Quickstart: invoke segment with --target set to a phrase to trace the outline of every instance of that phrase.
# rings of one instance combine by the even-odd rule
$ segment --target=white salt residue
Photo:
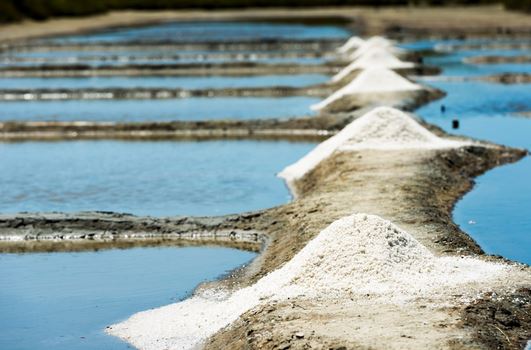
[[[291,260],[281,268],[270,273],[253,285],[235,292],[225,299],[205,296],[197,296],[179,303],[136,314],[126,321],[111,328],[107,331],[129,342],[139,349],[188,349],[192,348],[234,321],[243,313],[261,304],[294,297],[327,300],[347,297],[361,301],[368,300],[377,303],[403,303],[419,297],[435,298],[439,295],[448,295],[457,290],[461,294],[467,294],[467,284],[479,286],[486,281],[499,276],[507,268],[503,265],[484,262],[477,259],[452,257],[438,258],[406,232],[380,217],[362,214],[355,214],[335,221],[310,242]]]
[[[415,64],[411,62],[403,62],[387,50],[379,47],[375,47],[367,51],[356,60],[343,69],[332,78],[333,83],[339,81],[347,76],[354,71],[357,70],[375,68],[382,68],[393,69],[410,68],[415,66]]]
[[[422,148],[428,149],[439,148],[460,147],[466,143],[443,139],[435,135],[420,125],[410,116],[396,109],[388,107],[378,107],[365,114],[348,125],[337,134],[321,143],[309,153],[295,163],[285,168],[278,176],[284,178],[288,184],[302,177],[339,148],[346,150],[355,149],[388,149],[413,148],[417,149]]]
[[[361,37],[353,36],[346,42],[340,47],[337,50],[338,53],[343,54],[348,52],[359,47],[360,46],[366,42]]]
[[[312,110],[319,110],[340,99],[348,95],[389,92],[399,92],[406,91],[421,90],[422,86],[411,82],[394,71],[384,68],[372,68],[364,70],[354,79],[348,84],[317,104],[311,106]]]
[[[433,149],[456,148],[466,145],[471,144],[470,142],[444,139],[432,133],[407,114],[395,109],[382,107],[356,120],[356,133],[339,147],[340,151],[367,149]]]

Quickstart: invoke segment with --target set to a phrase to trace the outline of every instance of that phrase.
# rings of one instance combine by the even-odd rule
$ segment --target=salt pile
[[[365,114],[352,122],[337,134],[321,143],[309,153],[295,163],[285,168],[278,176],[284,178],[289,184],[302,177],[338,149],[343,151],[348,150],[375,149],[391,150],[396,149],[432,149],[460,147],[468,143],[440,138],[422,126],[409,115],[396,109],[388,107],[378,107]]]
[[[375,48],[380,48],[386,50],[391,53],[396,54],[400,54],[404,51],[394,46],[393,42],[390,41],[384,38],[378,37],[373,37],[358,47],[356,50],[349,54],[349,59],[353,60],[357,59],[367,52],[367,51],[371,50]]]
[[[466,284],[480,285],[487,280],[497,277],[507,268],[502,265],[490,263],[470,258],[446,257],[442,258],[436,257],[406,232],[380,217],[362,214],[356,214],[337,220],[325,229],[293,258],[281,268],[267,275],[255,284],[228,295],[207,294],[195,296],[185,301],[160,308],[139,313],[122,323],[113,326],[107,331],[129,342],[139,349],[188,349],[192,348],[234,321],[243,313],[257,306],[289,298],[318,298],[322,300],[348,297],[357,299],[361,302],[369,300],[374,303],[403,303],[419,297],[435,297],[440,293],[446,295],[453,290],[466,295]]]
[[[371,68],[362,71],[359,75],[348,84],[335,92],[324,100],[317,104],[311,106],[312,110],[319,110],[324,108],[330,104],[348,95],[389,92],[397,92],[421,90],[422,86],[411,82],[394,71],[384,68]]]
[[[353,36],[346,42],[340,47],[337,50],[338,53],[343,54],[348,52],[359,47],[360,46],[365,43],[365,40],[361,39],[360,37],[354,36]]]
[[[354,71],[357,70],[375,68],[400,69],[405,68],[411,68],[415,66],[414,63],[402,61],[387,50],[382,48],[372,48],[364,53],[356,60],[343,69],[332,78],[333,83],[339,81],[347,76]]]

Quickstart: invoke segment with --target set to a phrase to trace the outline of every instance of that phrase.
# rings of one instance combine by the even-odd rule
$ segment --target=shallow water
[[[447,96],[444,98],[422,107],[418,111],[422,116],[427,118],[438,117],[448,121],[448,125],[450,125],[451,119],[482,115],[485,116],[527,111],[531,110],[531,84],[520,84],[506,85],[502,84],[470,81],[466,82],[449,82],[424,80],[430,85],[446,92]],[[446,106],[446,113],[442,114],[440,110],[441,105]]]
[[[443,68],[442,74],[448,76],[486,76],[495,74],[510,73],[531,73],[531,63],[507,63],[485,64],[466,63],[464,59],[476,56],[492,55],[501,56],[519,56],[526,55],[528,51],[522,50],[513,50],[509,51],[497,50],[469,50],[467,51],[458,51],[446,54],[442,54],[428,57],[424,60],[425,64],[430,65],[438,66]]]
[[[522,43],[522,40],[501,39],[493,41],[492,39],[477,39],[459,40],[427,40],[403,43],[399,46],[405,49],[416,51],[423,50],[433,50],[438,47],[449,45],[454,48],[449,51],[442,50],[431,54],[424,57],[424,64],[442,67],[442,75],[451,76],[482,76],[505,73],[531,73],[531,63],[510,63],[488,64],[478,64],[466,63],[464,59],[477,56],[525,56],[529,54],[529,50],[521,50],[483,49],[473,50],[459,48],[463,45],[476,44],[490,44],[494,43],[499,44]]]
[[[27,101],[0,102],[0,121],[14,120],[19,121],[75,121],[79,120],[90,121],[134,122],[158,121],[191,120],[209,120],[232,119],[240,120],[264,118],[280,118],[297,117],[314,114],[310,109],[311,105],[321,100],[317,98],[309,97],[256,98],[252,97],[217,97],[215,98],[190,98],[166,100],[110,100]]]
[[[510,259],[531,264],[531,181],[529,181],[531,172],[531,157],[527,157],[519,162],[494,169],[477,178],[475,188],[457,203],[453,213],[455,222],[473,237],[487,253],[498,254]],[[449,94],[443,99],[420,108],[417,112],[429,122],[437,125],[451,133],[459,134],[510,146],[531,149],[531,119],[519,117],[514,113],[531,110],[531,84],[506,85],[480,82],[431,82],[435,86],[445,91]],[[452,119],[460,119],[460,128],[456,130],[451,129]],[[441,104],[446,106],[446,112],[442,113],[440,109]]]
[[[276,39],[288,39],[293,40],[314,39],[345,38],[349,36],[349,32],[341,27],[330,25],[318,25],[290,24],[247,22],[175,22],[142,27],[117,29],[93,34],[57,37],[53,41],[76,43],[109,42],[150,41],[192,42],[209,41],[232,41]]]
[[[161,247],[76,253],[0,254],[0,329],[0,348],[12,350],[47,349],[60,350],[97,349],[130,349],[131,347],[115,338],[104,334],[105,327],[128,317],[136,312],[172,303],[183,299],[202,281],[214,279],[251,260],[256,254],[233,249],[205,247],[168,248]]]
[[[262,209],[285,203],[290,199],[290,194],[282,182],[275,174],[301,157],[314,147],[313,143],[268,142],[264,141],[151,142],[99,141],[33,142],[0,144],[0,193],[0,213],[11,213],[25,211],[58,211],[73,212],[85,210],[100,210],[159,216],[182,215],[218,215]]]
[[[96,88],[133,88],[137,87],[148,88],[172,88],[195,89],[215,88],[219,89],[224,88],[245,88],[282,86],[299,87],[307,86],[324,83],[329,79],[329,76],[321,74],[299,74],[295,75],[269,75],[247,76],[180,76],[176,77],[168,76],[137,76],[125,77],[121,76],[111,77],[88,77],[44,78],[37,77],[11,78],[0,78],[0,89],[73,89]]]

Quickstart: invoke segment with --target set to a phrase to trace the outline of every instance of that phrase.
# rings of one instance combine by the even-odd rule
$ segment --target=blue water
[[[477,76],[507,73],[531,73],[531,63],[510,63],[488,64],[471,64],[463,62],[465,59],[476,56],[524,56],[529,54],[529,50],[515,50],[485,49],[479,50],[461,49],[462,45],[487,44],[495,42],[497,44],[521,43],[523,40],[499,39],[494,41],[491,39],[482,38],[462,40],[457,39],[449,40],[425,40],[412,42],[408,42],[400,44],[402,48],[415,51],[422,50],[433,50],[439,45],[450,45],[453,50],[447,51],[437,52],[424,58],[424,64],[438,66],[443,69],[442,74],[448,76]]]
[[[296,40],[311,39],[345,38],[350,35],[348,31],[338,26],[326,25],[312,26],[314,25],[247,22],[176,22],[142,27],[117,29],[93,34],[58,37],[53,41],[82,43],[103,42],[155,41],[191,42],[198,41],[234,41],[247,40],[284,39]]]
[[[225,88],[244,88],[267,87],[281,86],[300,87],[324,83],[330,78],[326,75],[320,74],[299,74],[297,75],[269,75],[247,76],[137,76],[124,77],[124,76],[101,77],[77,77],[55,78],[0,78],[0,89],[41,89],[45,88],[54,89],[62,88],[67,89],[102,88],[133,88],[137,87],[148,88],[181,88],[186,89]]]
[[[531,157],[527,157],[516,163],[496,168],[477,178],[475,188],[457,203],[454,213],[454,221],[473,237],[487,253],[498,254],[510,259],[531,264],[531,180]],[[531,149],[531,120],[515,115],[519,112],[531,111],[531,84],[506,85],[481,82],[444,82],[427,80],[430,84],[449,93],[445,98],[420,108],[417,112],[429,122],[437,125],[449,132],[468,136],[510,146]],[[486,75],[504,72],[529,72],[529,65],[468,65],[460,62],[459,57],[476,54],[463,51],[445,56],[429,58],[426,62],[442,66],[445,74],[462,76],[479,74]],[[457,131],[451,128],[452,119],[460,119],[460,127]],[[521,54],[515,51],[506,51],[505,55]],[[441,112],[441,105],[446,106],[446,113]],[[477,54],[489,54],[485,50]],[[502,54],[498,52],[492,54]]]
[[[531,110],[531,84],[519,84],[509,85],[471,81],[467,82],[455,82],[433,81],[425,81],[430,85],[446,92],[447,96],[443,99],[434,102],[419,109],[418,113],[424,117],[428,118],[440,116],[449,126],[452,119],[470,116],[489,116],[493,115],[527,111]],[[440,111],[440,106],[444,104],[446,108],[446,112],[443,116]]]
[[[159,216],[182,215],[218,215],[263,209],[285,203],[290,200],[290,194],[276,174],[286,166],[296,161],[314,147],[314,143],[292,143],[284,141],[228,141],[182,142],[165,141],[155,142],[97,141],[0,143],[0,213],[48,211],[75,212],[85,210],[100,210]]]
[[[76,253],[0,254],[0,348],[7,350],[43,350],[100,349],[113,350],[131,348],[116,338],[104,334],[105,327],[128,317],[133,313],[175,302],[184,298],[202,281],[214,279],[251,260],[256,254],[232,249],[207,247],[167,248],[163,247]]]
[[[507,63],[485,64],[479,64],[465,63],[464,60],[469,57],[488,55],[501,55],[502,50],[471,50],[467,51],[457,51],[450,53],[431,56],[425,58],[424,62],[428,65],[439,66],[443,67],[442,75],[451,76],[484,76],[505,73],[531,73],[531,63]],[[523,50],[512,50],[509,52],[504,52],[503,56],[519,56],[528,54]]]
[[[24,101],[0,102],[0,121],[14,120],[19,121],[25,120],[42,121],[73,121],[77,120],[94,121],[133,122],[186,120],[208,120],[231,119],[240,120],[264,118],[280,118],[297,117],[314,114],[310,109],[311,104],[319,102],[319,98],[309,97],[284,97],[280,98],[254,97],[221,97],[217,98],[191,98],[164,100],[115,100],[47,101]]]

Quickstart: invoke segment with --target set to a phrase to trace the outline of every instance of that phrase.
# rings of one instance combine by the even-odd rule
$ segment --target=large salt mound
[[[235,292],[229,296],[220,292],[196,296],[182,302],[139,313],[122,323],[112,326],[108,332],[122,338],[140,349],[188,349],[192,348],[234,321],[243,313],[259,305],[273,301],[296,297],[340,300],[345,297],[356,298],[361,302],[366,301],[385,303],[403,303],[416,298],[431,297],[457,289],[460,294],[466,294],[464,284],[473,283],[478,285],[501,274],[506,268],[502,265],[484,262],[475,259],[454,257],[440,258],[436,257],[406,232],[380,217],[362,214],[355,214],[336,221],[324,230],[281,268],[270,273],[253,285]]]
[[[444,139],[435,135],[421,125],[410,116],[396,109],[388,107],[378,107],[360,117],[349,124],[337,134],[321,143],[309,153],[295,163],[285,168],[278,176],[284,178],[288,184],[302,177],[338,149],[343,150],[382,149],[386,150],[403,149],[431,149],[460,147],[468,143]]]
[[[360,46],[365,43],[365,40],[361,39],[360,37],[354,36],[353,36],[346,42],[340,47],[337,50],[338,53],[343,54],[348,52],[359,47]]]
[[[356,60],[343,69],[332,78],[333,83],[339,81],[347,76],[355,70],[375,68],[382,68],[393,69],[410,68],[415,66],[414,63],[402,61],[385,49],[377,47],[378,48],[373,48],[367,51]]]
[[[324,108],[330,104],[348,95],[375,93],[399,92],[419,90],[424,89],[419,85],[411,82],[394,71],[384,68],[372,68],[361,71],[359,75],[348,84],[335,92],[324,100],[316,104],[311,106],[311,110],[319,110]]]

